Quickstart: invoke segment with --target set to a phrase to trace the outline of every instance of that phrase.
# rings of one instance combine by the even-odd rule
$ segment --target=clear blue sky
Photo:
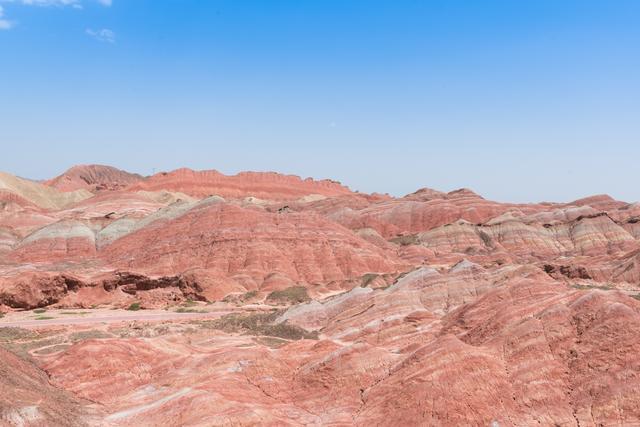
[[[386,0],[218,0],[0,0],[0,170],[37,179],[53,176],[76,163],[104,163],[145,174],[184,166],[233,173],[242,170],[272,170],[319,178],[336,178],[354,189],[403,195],[423,186],[446,190],[467,186],[491,199],[517,201],[566,200],[604,191],[628,202],[640,200],[640,1],[540,0],[470,1]]]

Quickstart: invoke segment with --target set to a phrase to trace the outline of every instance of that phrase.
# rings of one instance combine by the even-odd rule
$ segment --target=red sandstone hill
[[[59,176],[44,182],[44,184],[65,192],[85,189],[94,192],[104,190],[111,190],[121,188],[139,181],[144,178],[140,175],[127,172],[110,166],[98,165],[79,165],[71,168]]]
[[[304,179],[291,175],[284,175],[272,172],[244,172],[231,176],[224,175],[214,170],[204,171],[195,171],[186,168],[168,172],[159,173],[129,187],[129,191],[137,191],[141,190],[154,191],[164,190],[181,192],[196,197],[205,197],[216,195],[226,198],[234,198],[255,197],[260,199],[277,200],[283,200],[294,199],[313,194],[325,196],[336,196],[352,193],[349,189],[335,181],[327,180],[316,181],[310,178]]]
[[[213,321],[155,325],[122,325],[81,332],[97,339],[80,339],[71,326],[46,332],[54,336],[10,338],[18,331],[0,329],[0,357],[0,425],[435,425],[566,426],[640,424],[638,351],[640,346],[640,206],[599,195],[565,203],[494,203],[466,189],[446,193],[424,188],[404,197],[358,194],[339,184],[271,173],[242,173],[234,176],[183,169],[144,178],[108,167],[81,165],[43,184],[0,173],[0,311],[10,317],[28,308],[125,308],[136,302],[143,308],[188,309],[194,304],[242,310],[219,324]],[[23,352],[36,366],[13,353]],[[264,315],[253,312],[278,307]]]
[[[214,202],[197,206],[177,218],[164,221],[160,220],[115,241],[104,249],[103,255],[111,264],[123,269],[149,272],[153,274],[175,274],[194,268],[205,268],[213,275],[243,282],[248,291],[261,288],[274,274],[280,275],[285,282],[291,284],[324,284],[343,281],[360,277],[366,273],[390,273],[406,267],[392,253],[388,253],[360,238],[348,230],[313,213],[272,213],[230,205],[222,202]]]

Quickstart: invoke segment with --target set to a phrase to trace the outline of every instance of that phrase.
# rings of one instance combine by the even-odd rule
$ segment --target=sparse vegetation
[[[596,289],[605,290],[609,290],[613,289],[609,286],[596,285],[572,284],[571,287],[576,289],[585,290]]]
[[[33,360],[28,352],[44,347],[48,347],[53,345],[62,344],[65,340],[63,336],[55,336],[47,338],[43,338],[44,334],[21,330],[18,328],[13,328],[13,330],[9,335],[3,334],[8,339],[2,343],[0,345],[27,360]]]
[[[362,280],[361,287],[366,287],[373,281],[380,276],[379,274],[375,273],[368,273],[362,276]]]
[[[114,336],[103,331],[97,330],[89,330],[83,331],[75,332],[69,335],[69,341],[76,342],[85,340],[90,339],[104,339],[113,337]]]
[[[127,310],[132,311],[137,311],[141,309],[141,306],[139,302],[133,302],[127,309]]]
[[[0,329],[0,342],[7,342],[16,340],[27,339],[32,339],[37,337],[36,333],[27,329],[16,327],[4,327]]]
[[[267,297],[267,302],[297,304],[309,301],[310,299],[308,292],[306,288],[302,286],[296,286],[294,287],[290,287],[283,290],[275,291],[271,292]]]
[[[207,313],[207,311],[205,310],[201,310],[190,308],[180,307],[175,311],[178,313]]]
[[[255,340],[258,343],[266,346],[272,348],[278,348],[288,343],[289,341],[281,338],[265,336],[260,336],[262,337],[256,337]]]
[[[278,310],[270,313],[234,314],[229,314],[215,320],[200,322],[203,327],[222,330],[231,333],[242,333],[251,335],[273,337],[289,340],[314,339],[318,338],[317,332],[310,332],[300,327],[283,322],[279,323],[274,323],[281,313]]]
[[[188,299],[181,305],[184,307],[192,307],[197,305],[197,302],[194,301],[190,299]]]
[[[34,320],[47,320],[54,319],[54,317],[50,316],[38,316],[34,318],[36,319]]]
[[[32,311],[35,312],[33,313],[40,314],[45,313],[47,310],[43,308],[39,308]]]
[[[241,297],[242,301],[246,301],[254,298],[258,295],[258,291],[257,290],[253,290],[246,293]]]
[[[252,299],[256,298],[259,294],[257,290],[252,290],[242,294],[233,293],[225,296],[221,301],[227,303],[233,303],[237,304],[240,303],[244,303]]]
[[[391,239],[389,240],[393,243],[398,244],[401,246],[405,246],[414,245],[419,243],[419,238],[417,234],[413,234],[411,235],[402,235]]]

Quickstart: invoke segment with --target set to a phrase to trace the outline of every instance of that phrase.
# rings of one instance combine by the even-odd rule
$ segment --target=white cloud
[[[75,7],[77,6],[81,6],[80,0],[18,0],[18,2],[24,5],[33,6],[41,6],[46,7],[55,6],[62,7],[67,6],[71,6]]]
[[[28,6],[55,7],[65,7],[82,8],[82,0],[0,0],[0,2],[7,3],[17,3]],[[106,7],[110,7],[112,4],[112,0],[94,0],[98,3]]]
[[[92,30],[94,29],[86,29],[86,34],[94,38],[99,41],[104,42],[111,43],[115,43],[116,35],[112,30],[108,29]]]
[[[28,6],[51,7],[71,7],[75,9],[83,9],[83,0],[0,0],[0,3],[18,4]],[[99,40],[113,43],[115,40],[115,34],[110,30],[100,30],[91,35],[88,30],[86,32]],[[8,30],[14,27],[15,23],[9,20],[4,17],[4,10],[1,4],[0,7],[0,30]],[[112,0],[93,0],[105,7],[108,7],[112,6]]]
[[[4,19],[4,11],[2,6],[0,4],[0,30],[7,30],[11,29],[14,25],[11,21]]]

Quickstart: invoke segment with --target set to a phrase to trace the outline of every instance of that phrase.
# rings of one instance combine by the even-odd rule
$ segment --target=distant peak
[[[44,182],[44,184],[65,192],[74,191],[80,189],[85,189],[93,192],[107,190],[113,190],[120,189],[143,179],[140,175],[121,170],[111,166],[92,164],[86,165],[76,165],[70,168],[62,174],[50,180]]]
[[[440,199],[445,197],[445,193],[426,187],[425,187],[403,197],[406,199],[413,200],[420,200],[424,201],[434,199]]]
[[[448,197],[473,197],[483,199],[482,197],[473,191],[467,188],[459,188],[461,189],[454,190],[448,193],[447,194]]]

